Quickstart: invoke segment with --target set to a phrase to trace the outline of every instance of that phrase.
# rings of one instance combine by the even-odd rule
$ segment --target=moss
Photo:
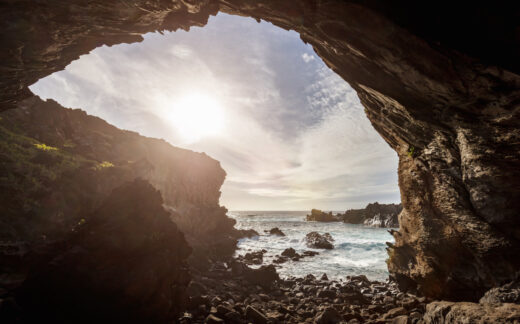
[[[414,146],[410,146],[407,152],[407,155],[412,158],[415,157],[415,148]]]
[[[97,170],[102,170],[102,169],[114,167],[114,164],[108,161],[104,161],[99,163],[95,166],[96,171]]]
[[[59,150],[55,147],[49,146],[43,143],[35,143],[34,146],[38,149],[44,151],[56,151]]]

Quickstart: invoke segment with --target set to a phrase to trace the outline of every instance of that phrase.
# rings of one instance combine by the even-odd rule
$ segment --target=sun
[[[168,115],[169,121],[176,130],[182,137],[183,140],[189,143],[195,142],[205,137],[220,135],[224,127],[224,113],[220,104],[215,98],[205,94],[199,93],[192,93],[171,104]]]

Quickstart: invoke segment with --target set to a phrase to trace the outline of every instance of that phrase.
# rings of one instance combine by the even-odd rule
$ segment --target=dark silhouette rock
[[[334,247],[331,241],[334,241],[329,233],[326,233],[322,235],[317,232],[311,232],[306,235],[305,239],[307,247],[322,249],[333,249]]]
[[[186,260],[191,251],[182,234],[162,206],[163,201],[159,192],[144,180],[135,180],[116,189],[95,212],[87,216],[85,223],[77,227],[68,239],[50,249],[47,256],[42,256],[42,261],[31,269],[29,277],[17,292],[17,299],[29,318],[42,322],[72,322],[81,323],[104,322],[159,322],[171,320],[186,306],[186,288],[190,280]]]

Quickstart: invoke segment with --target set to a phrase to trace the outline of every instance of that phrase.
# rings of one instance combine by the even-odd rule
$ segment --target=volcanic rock
[[[322,235],[317,232],[311,232],[306,235],[305,239],[306,243],[307,246],[312,248],[327,249],[333,249],[334,247],[332,243],[330,242],[333,240],[330,234],[326,233]]]
[[[265,232],[269,233],[271,235],[285,236],[285,232],[284,234],[278,227],[275,227],[273,228],[268,231],[266,230]]]

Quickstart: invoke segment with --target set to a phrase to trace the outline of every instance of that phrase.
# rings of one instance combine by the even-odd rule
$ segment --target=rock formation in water
[[[334,240],[330,234],[328,233],[321,234],[317,232],[311,232],[307,234],[306,233],[305,241],[307,246],[312,248],[323,249],[333,249],[334,247],[333,243],[331,242],[334,241]]]
[[[96,211],[86,216],[83,222],[77,225],[67,239],[47,249],[31,269],[29,277],[16,292],[18,303],[22,307],[25,322],[64,323],[103,323],[107,322],[124,323],[162,323],[174,321],[185,307],[187,300],[185,291],[190,279],[186,257],[192,252],[183,235],[171,220],[168,212],[162,207],[163,201],[160,193],[144,180],[136,180],[115,189]]]
[[[376,202],[367,205],[364,209],[351,209],[346,211],[341,217],[345,223],[356,224],[363,224],[367,226],[378,227],[390,227],[399,228],[399,223],[398,216],[402,209],[402,204],[380,204]]]
[[[332,212],[327,213],[317,209],[312,209],[310,214],[306,215],[306,221],[330,222],[340,221],[340,218],[332,214]]]
[[[73,0],[66,3],[43,1],[35,5],[31,0],[5,2],[0,14],[2,49],[0,55],[3,74],[0,78],[0,109],[14,108],[31,95],[27,87],[39,79],[63,68],[73,60],[99,46],[140,41],[142,33],[204,25],[210,15],[220,11],[267,20],[282,28],[296,30],[305,42],[310,43],[321,58],[356,90],[373,126],[397,153],[399,158],[399,182],[404,210],[400,217],[400,230],[394,233],[396,244],[390,249],[389,270],[402,287],[416,288],[430,296],[455,299],[477,299],[488,289],[512,278],[520,265],[520,219],[517,214],[520,209],[520,120],[518,106],[520,98],[520,49],[518,37],[518,2],[457,3],[402,1],[396,3],[385,1],[246,1],[242,0],[154,1],[109,2],[96,0],[87,2]]]

